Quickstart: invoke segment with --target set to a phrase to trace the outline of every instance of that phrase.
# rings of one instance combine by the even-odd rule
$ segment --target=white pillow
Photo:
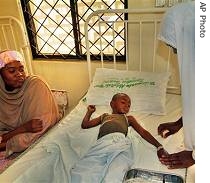
[[[87,100],[87,104],[98,105],[109,105],[112,98],[114,94],[119,93],[125,93],[129,95],[131,99],[131,107],[130,111],[136,111],[153,114],[161,115],[165,114],[165,110],[166,92],[167,84],[169,80],[170,73],[162,73],[146,72],[130,71],[126,71],[111,69],[101,68],[97,68],[94,76],[93,81],[88,91],[86,96]]]

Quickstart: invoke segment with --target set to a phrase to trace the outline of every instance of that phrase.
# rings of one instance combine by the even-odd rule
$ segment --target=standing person
[[[130,126],[135,129],[138,134],[148,142],[155,146],[157,149],[157,155],[159,158],[163,156],[167,156],[168,154],[160,143],[147,131],[139,124],[133,116],[126,115],[129,111],[131,104],[130,98],[127,94],[119,93],[114,95],[110,103],[112,110],[112,114],[105,113],[97,118],[91,119],[91,115],[95,112],[96,109],[94,105],[89,105],[86,113],[84,117],[82,122],[81,127],[85,129],[94,127],[101,124],[99,131],[98,138],[96,144],[91,147],[87,153],[71,170],[71,177],[72,183],[87,182],[85,183],[100,182],[104,181],[107,182],[117,182],[122,181],[125,172],[132,164],[131,145],[131,141],[127,138],[128,128]],[[107,177],[107,172],[109,173]]]
[[[171,122],[162,124],[158,127],[158,132],[161,136],[166,138],[170,135],[176,133],[183,125],[184,134],[184,138],[185,150],[182,151],[163,158],[161,158],[161,162],[166,165],[171,169],[181,168],[185,168],[189,167],[195,163],[195,2],[191,1],[193,2],[181,3],[169,9],[166,13],[163,19],[159,37],[159,39],[164,41],[169,45],[177,50],[179,69],[180,73],[181,87],[181,91],[183,111],[182,118],[175,122]]]
[[[0,151],[6,150],[6,157],[10,155],[15,152],[22,152],[28,147],[37,139],[48,129],[58,121],[60,117],[59,118],[58,108],[50,89],[46,83],[36,76],[27,76],[24,70],[24,61],[23,57],[19,52],[12,50],[8,50],[0,52]]]

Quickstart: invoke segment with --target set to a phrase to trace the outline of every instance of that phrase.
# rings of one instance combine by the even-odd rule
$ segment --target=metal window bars
[[[86,58],[85,35],[84,30],[84,26],[87,16],[91,13],[100,8],[109,9],[124,8],[127,3],[127,0],[105,0],[101,1],[95,0],[79,0],[75,1],[71,0],[56,0],[52,1],[40,0],[21,0],[26,25],[31,47],[32,53],[34,58],[59,58],[63,59],[76,58],[83,59],[81,58]],[[104,47],[109,47],[111,43],[110,39],[104,42]],[[93,54],[97,60],[97,54],[100,54],[98,49],[94,50]],[[93,46],[97,48],[96,44],[98,44],[97,35],[94,41],[93,39]],[[123,42],[123,36],[121,40]],[[118,48],[117,52],[120,52]]]

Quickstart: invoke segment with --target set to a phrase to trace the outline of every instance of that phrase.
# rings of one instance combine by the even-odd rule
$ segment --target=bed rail
[[[27,39],[27,35],[22,24],[17,18],[10,16],[0,16],[0,50],[11,49],[17,50],[21,52],[24,56],[26,64],[27,72],[32,74],[33,73],[31,64],[31,60],[30,47],[29,43]]]
[[[121,69],[126,70],[134,70],[152,72],[163,72],[168,71],[172,74],[169,82],[168,91],[170,93],[180,93],[180,88],[178,67],[176,57],[171,48],[166,45],[157,39],[159,29],[162,17],[166,10],[166,8],[151,8],[147,9],[126,9],[104,10],[99,10],[92,13],[87,17],[85,25],[85,35],[87,55],[87,60],[89,79],[89,83],[91,83],[93,74],[96,67]],[[100,62],[94,62],[95,60],[90,56],[95,53],[100,58]],[[125,55],[125,62],[119,61],[119,55]],[[105,60],[108,55],[109,59],[109,62]]]

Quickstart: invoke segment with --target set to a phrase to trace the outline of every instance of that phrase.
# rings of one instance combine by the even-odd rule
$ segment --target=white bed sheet
[[[70,169],[79,158],[82,157],[96,140],[98,132],[99,126],[89,129],[81,129],[80,125],[87,109],[87,105],[82,99],[74,110],[70,113],[46,136],[35,146],[0,175],[0,182],[22,182],[63,182],[61,183],[70,182]],[[157,133],[157,128],[160,123],[177,120],[181,115],[181,98],[179,95],[167,94],[166,107],[167,105],[167,115],[158,116],[156,115],[140,114],[136,112],[130,113],[135,116],[138,121],[160,141],[168,152],[177,152],[183,149],[183,131],[181,130],[176,134],[165,139],[161,138]],[[128,134],[131,138],[135,154],[133,168],[141,168],[158,171],[171,173],[179,175],[185,178],[186,174],[186,170],[184,169],[170,170],[159,162],[157,157],[155,148],[140,137],[134,130],[129,127],[129,132]],[[92,117],[101,115],[102,113],[111,111],[110,106],[99,106]]]

